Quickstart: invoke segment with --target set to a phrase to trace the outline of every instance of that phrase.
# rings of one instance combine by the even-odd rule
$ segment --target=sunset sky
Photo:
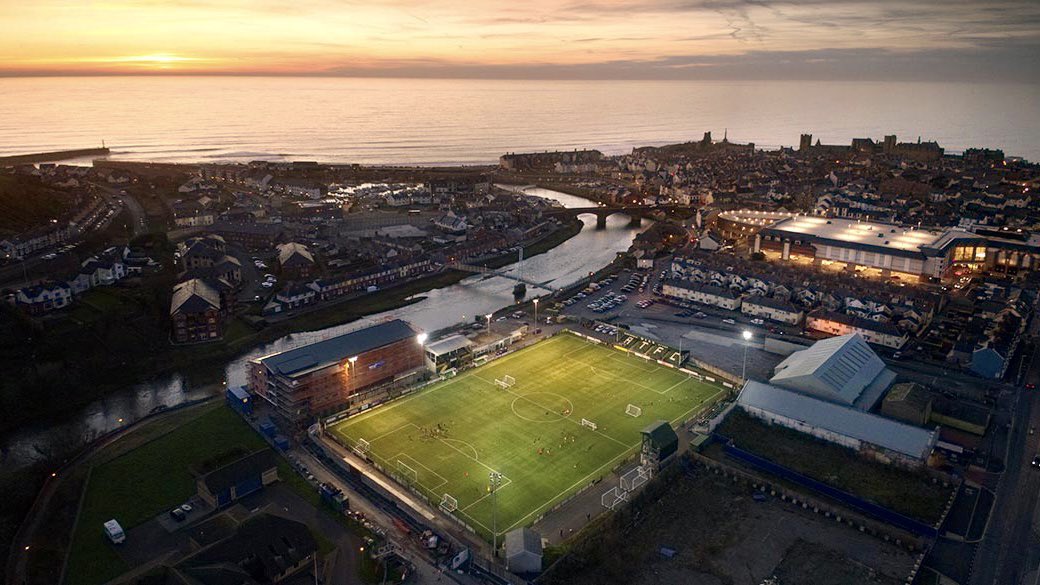
[[[786,78],[959,79],[1040,81],[1040,0],[962,1],[815,0],[792,2],[721,0],[637,0],[623,3],[607,0],[469,0],[385,1],[315,0],[0,0],[0,75],[97,74],[271,74],[534,78]]]

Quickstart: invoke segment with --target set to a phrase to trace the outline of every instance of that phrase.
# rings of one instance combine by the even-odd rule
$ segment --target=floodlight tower
[[[752,332],[746,329],[742,333],[742,335],[744,342],[743,360],[741,382],[743,383],[746,382],[746,364],[748,344],[752,338]]]
[[[356,373],[354,365],[358,360],[358,356],[354,356],[347,358],[346,363],[347,400],[348,406],[354,395],[354,389],[356,385],[354,382],[354,376]]]
[[[428,335],[426,332],[422,332],[417,335],[416,339],[420,348],[420,362],[419,367],[422,368],[425,362],[425,343],[428,339]]]
[[[492,497],[493,515],[493,526],[492,530],[493,534],[493,556],[497,557],[497,488],[500,486],[502,478],[502,474],[496,471],[491,471],[489,474],[490,489]]]

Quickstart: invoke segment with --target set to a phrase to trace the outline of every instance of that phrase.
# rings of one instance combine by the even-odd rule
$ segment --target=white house
[[[73,300],[73,292],[70,286],[65,283],[49,282],[19,289],[16,294],[16,304],[32,314],[41,314],[65,307],[71,304]]]
[[[741,307],[741,312],[747,315],[793,325],[797,325],[802,319],[804,315],[802,309],[788,302],[766,296],[752,295],[744,298]]]
[[[675,279],[667,279],[662,286],[662,295],[731,310],[738,310],[741,305],[741,298],[728,289],[716,286],[691,283]]]

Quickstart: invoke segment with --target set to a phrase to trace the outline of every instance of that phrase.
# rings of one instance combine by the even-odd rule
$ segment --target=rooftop
[[[776,367],[771,383],[788,389],[813,395],[823,399],[869,410],[895,377],[859,334],[853,333],[818,341],[808,348],[791,354]]]
[[[922,247],[934,248],[937,242],[943,238],[944,232],[902,227],[897,225],[811,216],[796,216],[778,221],[767,228],[769,232],[785,235],[789,237],[808,236],[839,245],[858,245],[893,252],[904,252],[923,253]]]
[[[933,432],[872,414],[760,382],[748,381],[737,400],[740,405],[760,409],[787,418],[802,422],[812,427],[826,430],[919,459],[927,457],[933,443]]]
[[[406,339],[415,337],[417,333],[408,322],[398,319],[366,328],[283,352],[260,358],[259,362],[276,374],[291,377],[297,377],[342,361],[354,356]]]

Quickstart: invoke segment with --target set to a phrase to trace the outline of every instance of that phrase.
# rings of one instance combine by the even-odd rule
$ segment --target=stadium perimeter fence
[[[816,480],[792,469],[751,453],[731,444],[729,439],[719,434],[715,434],[716,440],[722,443],[725,453],[754,467],[783,479],[788,480],[841,503],[858,512],[916,535],[934,539],[938,536],[938,529],[934,526],[902,514]]]

